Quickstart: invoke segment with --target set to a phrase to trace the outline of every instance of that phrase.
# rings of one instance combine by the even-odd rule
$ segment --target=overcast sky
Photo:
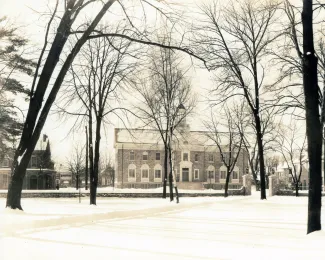
[[[30,40],[34,44],[38,46],[43,45],[45,26],[49,18],[48,0],[0,0],[0,16],[7,16],[13,22],[20,27],[20,31],[24,33]],[[84,143],[85,141],[83,129],[76,133],[67,135],[74,120],[72,117],[70,122],[60,123],[55,115],[50,115],[47,120],[43,132],[49,136],[51,143],[53,159],[54,159],[56,164],[65,163],[66,159],[70,154],[73,143]],[[192,79],[193,89],[197,94],[205,92],[202,89],[209,89],[211,84],[212,84],[210,80],[211,73],[208,72],[197,67],[196,69],[191,70],[189,75]],[[114,124],[107,127],[106,136],[102,135],[101,150],[104,157],[104,151],[108,151],[108,154],[113,154],[113,149],[114,127],[124,127],[121,122],[116,121]],[[203,102],[203,98],[200,98],[197,112],[198,116],[206,106]],[[192,129],[199,129],[201,124],[198,119],[189,121],[191,122]],[[20,79],[26,87],[30,88],[30,79],[24,76]],[[27,103],[25,103],[20,99],[16,99],[20,107],[27,109]],[[49,0],[53,9],[54,0]]]

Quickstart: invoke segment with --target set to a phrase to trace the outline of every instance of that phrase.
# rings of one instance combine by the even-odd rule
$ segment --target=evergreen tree
[[[17,28],[10,25],[8,20],[5,16],[0,19],[0,161],[8,151],[8,150],[16,138],[20,135],[23,125],[17,118],[17,111],[20,109],[14,105],[13,97],[19,94],[23,94],[27,98],[29,94],[29,90],[27,89],[19,82],[18,77],[23,74],[32,75],[35,64],[31,59],[25,58],[23,56],[27,46],[28,40],[18,35]]]

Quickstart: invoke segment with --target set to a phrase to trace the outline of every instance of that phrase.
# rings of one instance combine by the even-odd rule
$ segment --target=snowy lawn
[[[124,188],[124,189],[109,187],[99,187],[101,188],[97,188],[97,193],[161,193],[162,195],[163,189],[163,188],[146,189],[142,189],[130,188],[131,189]],[[61,188],[58,190],[23,190],[23,193],[36,193],[34,192],[41,193],[79,193],[79,190],[76,190],[76,188],[70,187],[68,188]],[[224,190],[215,190],[211,189],[197,190],[191,190],[179,189],[179,193],[224,193]],[[85,188],[81,188],[80,191],[82,194],[86,194],[90,192],[89,189],[85,191]],[[7,193],[7,190],[0,190],[0,193]],[[167,192],[169,192],[169,188],[167,188]]]
[[[265,259],[325,259],[324,243],[325,239],[325,232],[316,232],[310,235],[306,236],[307,206],[307,197],[272,197],[265,201],[260,201],[257,194],[245,197],[213,198],[181,198],[181,204],[171,203],[167,200],[159,199],[124,199],[102,198],[98,199],[98,206],[88,206],[89,198],[83,198],[80,205],[77,198],[67,199],[23,199],[24,212],[4,209],[5,199],[0,199],[0,236],[0,260],[27,259],[87,259],[151,259]]]

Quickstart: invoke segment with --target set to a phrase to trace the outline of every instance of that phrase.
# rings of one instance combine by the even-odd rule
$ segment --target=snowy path
[[[68,259],[72,258],[81,259],[178,259],[309,259],[325,259],[325,254],[323,246],[325,236],[322,231],[306,237],[306,214],[307,198],[283,197],[272,197],[265,201],[259,201],[257,193],[251,197],[207,198],[183,198],[179,205],[160,199],[102,199],[98,200],[99,207],[88,206],[88,201],[84,201],[79,205],[75,199],[27,199],[23,200],[25,213],[14,212],[0,209],[1,226],[0,259],[6,260],[17,259]],[[0,200],[3,206],[5,200]]]

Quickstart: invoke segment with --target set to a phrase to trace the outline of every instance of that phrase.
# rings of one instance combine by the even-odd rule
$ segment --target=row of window
[[[128,178],[133,179],[137,178],[136,177],[136,168],[134,167],[129,167],[128,174]],[[141,171],[141,179],[149,179],[149,168],[143,168],[142,166]],[[162,170],[160,169],[154,169],[154,179],[161,179],[162,177]],[[214,178],[215,174],[215,172],[210,170],[208,172],[207,170],[208,178],[210,179]],[[199,179],[199,169],[194,169],[194,179],[197,180]],[[239,179],[239,175],[238,171],[233,171],[232,174],[232,179]],[[226,179],[226,171],[222,170],[220,172],[220,179]]]
[[[189,154],[185,152],[184,152],[182,157],[183,161],[189,161]],[[142,160],[145,161],[149,160],[148,159],[148,152],[143,152],[142,156]],[[135,159],[135,153],[134,151],[130,151],[130,161],[134,161]],[[210,162],[214,162],[214,155],[212,154],[208,154],[208,161]],[[161,159],[160,152],[156,152],[155,159],[157,161]],[[199,160],[199,154],[195,154],[194,158],[195,162],[198,162]]]
[[[226,179],[227,173],[226,175],[226,171],[222,170],[220,170],[220,179]],[[238,171],[233,171],[232,174],[232,179],[239,179],[239,175]],[[210,170],[211,171],[207,171],[208,175],[209,180],[210,178],[214,178],[215,172]]]
[[[148,159],[148,152],[143,152],[142,156],[142,160],[147,161]],[[134,161],[135,159],[135,155],[134,151],[131,151],[130,154],[130,161]],[[155,158],[156,160],[160,160],[160,154],[161,153],[157,152]]]
[[[149,170],[147,169],[142,169],[141,172],[141,178],[144,179],[149,179]],[[160,169],[155,169],[154,172],[154,179],[160,179],[162,178],[162,174]],[[129,169],[129,176],[127,177],[132,178],[136,178],[136,170],[134,169]]]

